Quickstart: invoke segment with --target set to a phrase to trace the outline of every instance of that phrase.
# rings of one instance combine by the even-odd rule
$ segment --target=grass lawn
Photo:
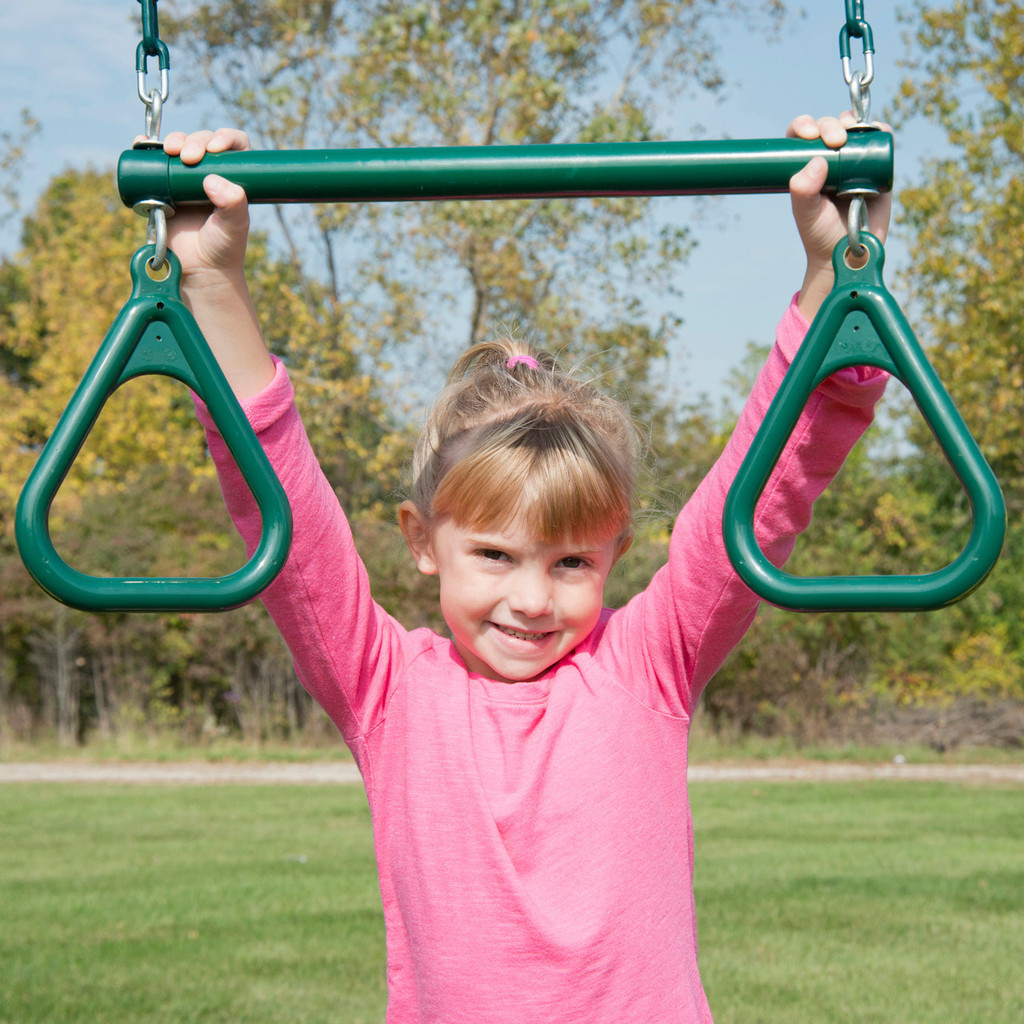
[[[353,1024],[383,1020],[383,931],[365,798],[358,787],[149,787],[27,784],[0,786],[0,1024],[227,1024]],[[693,786],[702,970],[717,1024],[894,1024],[1021,1024],[1024,1014],[1024,790],[888,782],[872,784],[702,784]]]
[[[28,784],[0,787],[0,1023],[5,1024],[167,1024],[380,1022],[384,1003],[384,938],[368,811],[361,787],[149,787]]]
[[[1024,789],[967,788],[946,784],[880,782],[869,784],[704,785],[691,787],[695,819],[696,875],[702,974],[717,1024],[1021,1024],[1024,1020]]]

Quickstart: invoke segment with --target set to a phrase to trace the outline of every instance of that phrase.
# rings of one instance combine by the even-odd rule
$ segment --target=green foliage
[[[948,6],[915,5],[917,54],[900,89],[899,111],[905,117],[925,117],[943,129],[952,153],[928,163],[923,182],[901,194],[904,221],[910,238],[912,264],[908,277],[930,346],[930,356],[995,471],[1006,497],[1010,520],[1004,556],[986,587],[955,611],[951,674],[956,688],[966,687],[967,651],[986,652],[978,661],[979,678],[989,678],[993,692],[1024,693],[1024,644],[1019,630],[1003,628],[1024,613],[1020,580],[1024,572],[1020,517],[1024,506],[1024,447],[1021,443],[1021,425],[1024,420],[1024,345],[1019,327],[1024,313],[1019,271],[1024,257],[1024,94],[1020,56],[1024,50],[1024,4],[999,0],[969,0]],[[914,486],[932,497],[939,525],[970,515],[954,481],[936,477],[928,463],[912,469]],[[924,443],[922,430],[912,428],[909,436],[920,446]]]
[[[82,615],[56,605],[32,584],[14,552],[13,515],[19,489],[42,445],[128,292],[128,257],[143,240],[143,224],[110,194],[109,175],[69,171],[55,179],[23,226],[23,248],[17,257],[0,265],[0,573],[4,595],[0,634],[0,739],[7,728],[25,736],[34,727],[57,728],[64,742],[76,742],[87,727],[105,735],[173,728],[194,741],[228,727],[252,741],[295,735],[321,719],[296,681],[282,641],[257,607],[215,616]],[[221,576],[243,565],[246,554],[226,515],[188,390],[162,377],[143,377],[127,383],[108,400],[54,501],[49,520],[56,548],[70,565],[93,576]],[[405,439],[380,397],[376,380],[356,370],[358,358],[345,343],[347,313],[288,262],[269,260],[263,239],[255,237],[249,249],[249,274],[254,291],[277,327],[271,338],[300,382],[304,415],[318,449],[330,455],[324,471],[356,514],[379,518],[387,512]]]
[[[775,30],[783,4],[702,0],[560,0],[556,3],[446,0],[434,4],[376,0],[368,3],[198,0],[191,7],[164,18],[164,35],[186,57],[178,65],[262,144],[274,147],[521,144],[655,138],[656,94],[663,103],[695,89],[717,89],[723,80],[715,56],[716,28],[728,18],[745,18],[753,29]],[[367,358],[397,368],[406,398],[412,381],[438,383],[457,351],[506,323],[528,321],[544,343],[628,382],[638,408],[652,405],[647,372],[674,336],[677,320],[661,311],[692,242],[685,227],[657,223],[650,203],[624,198],[604,201],[441,203],[316,208],[306,226],[317,247],[312,252],[300,246],[299,209],[278,212],[291,255],[322,271],[338,301],[351,301]]]
[[[926,116],[944,130],[955,155],[930,162],[924,182],[902,194],[905,221],[910,230],[913,268],[910,278],[918,305],[930,333],[934,362],[953,395],[971,413],[969,420],[1006,491],[1012,509],[1019,512],[1024,498],[1024,465],[1019,430],[1024,414],[1024,350],[1018,327],[1024,311],[1018,272],[1024,256],[1024,150],[1024,90],[1021,86],[1021,54],[1024,50],[1024,4],[975,0],[948,9],[919,9],[917,40],[924,55],[910,66],[914,74],[901,85],[900,108],[905,116]]]
[[[18,129],[0,131],[0,225],[15,216],[20,209],[20,201],[18,186],[21,168],[21,163],[24,158],[27,146],[40,129],[40,125],[27,108],[20,111],[18,117],[20,123]]]
[[[679,325],[666,307],[690,248],[688,229],[659,222],[653,203],[625,199],[290,207],[250,243],[247,272],[271,348],[287,360],[314,448],[347,511],[380,602],[408,625],[442,628],[433,581],[416,575],[391,520],[398,478],[411,442],[410,408],[427,394],[457,349],[508,324],[569,355],[628,402],[652,441],[651,480],[645,481],[635,543],[608,585],[608,603],[623,604],[664,560],[672,518],[715,459],[733,425],[733,406],[674,408],[658,377],[661,357]],[[928,615],[800,615],[767,609],[706,694],[711,719],[722,726],[816,742],[893,708],[1024,701],[1024,544],[1019,518],[1024,505],[1022,297],[1024,90],[1020,89],[1024,4],[973,0],[944,6],[916,4],[917,56],[900,94],[903,115],[926,117],[945,128],[953,154],[930,165],[922,182],[901,192],[903,224],[911,236],[914,320],[940,373],[1003,483],[1012,517],[1004,557],[985,587],[952,609]],[[555,3],[298,0],[198,0],[162,13],[178,67],[261,145],[285,147],[522,143],[655,138],[666,119],[656,102],[721,84],[714,43],[721,18],[747,17],[755,30],[778,25],[781,4],[703,0],[559,0]],[[194,742],[229,729],[252,742],[320,733],[324,723],[298,686],[282,643],[258,607],[215,616],[86,616],[55,606],[30,583],[14,552],[12,515],[20,483],[128,291],[128,256],[142,241],[142,222],[119,207],[105,175],[77,170],[57,176],[23,225],[23,251],[0,267],[0,737],[53,729],[68,743],[90,730],[109,736],[171,728]],[[189,396],[178,385],[146,378],[114,395],[59,493],[50,517],[59,549],[71,564],[92,573],[219,576],[245,558],[226,518]],[[820,501],[790,567],[800,575],[927,572],[952,562],[971,527],[964,494],[911,405],[892,396],[888,414]],[[13,182],[34,123],[25,114],[20,135],[5,133],[4,182]],[[745,396],[762,351],[735,370],[736,395]],[[1021,744],[1012,728],[1001,741]]]

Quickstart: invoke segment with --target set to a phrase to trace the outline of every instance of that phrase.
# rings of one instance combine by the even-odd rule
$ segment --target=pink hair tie
[[[539,363],[535,357],[527,355],[515,355],[508,358],[506,365],[507,369],[512,370],[516,365],[521,363],[532,369],[539,369]]]

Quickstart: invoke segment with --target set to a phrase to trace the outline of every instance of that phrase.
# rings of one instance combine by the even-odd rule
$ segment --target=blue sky
[[[143,106],[136,95],[135,48],[141,36],[138,0],[39,0],[29,4],[7,2],[0,6],[0,131],[16,128],[18,111],[27,106],[43,126],[29,153],[22,184],[26,209],[51,176],[68,166],[111,167],[143,126]],[[774,325],[802,276],[802,255],[785,196],[728,197],[711,202],[694,224],[700,245],[684,272],[681,312],[685,320],[683,344],[672,356],[672,376],[683,398],[719,394],[728,371],[741,360],[749,340],[770,340]],[[779,135],[795,113],[832,113],[850,105],[838,55],[838,34],[846,15],[843,1],[816,0],[780,42],[771,43],[737,25],[722,42],[722,63],[730,83],[724,100],[698,99],[673,112],[678,138],[688,138],[690,126],[701,125],[711,135],[757,138]],[[876,50],[876,80],[872,88],[874,115],[882,115],[902,76],[896,62],[905,52],[894,4],[868,0],[863,9],[873,28]],[[901,134],[897,144],[896,187],[915,180],[919,159],[938,144],[935,134],[916,129]],[[175,90],[175,56],[172,50],[171,95],[164,112],[163,131],[208,124],[202,102],[186,104]],[[899,297],[898,270],[904,250],[897,237],[888,247],[887,280]],[[665,201],[667,215],[690,220],[699,212],[692,199]],[[17,250],[16,224],[0,229],[0,256]],[[855,67],[860,66],[859,49],[854,41]],[[163,9],[170,9],[176,0],[161,0]]]

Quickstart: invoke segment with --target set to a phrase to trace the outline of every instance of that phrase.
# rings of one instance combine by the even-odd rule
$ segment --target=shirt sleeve
[[[283,364],[277,359],[275,377],[264,391],[241,404],[288,497],[293,517],[293,537],[286,565],[261,598],[291,651],[300,680],[337,725],[359,760],[361,741],[381,722],[387,699],[387,683],[396,664],[404,658],[408,634],[372,600],[366,570],[357,553],[347,519],[334,492],[318,465],[294,402],[294,391]],[[197,415],[207,430],[208,443],[217,469],[226,506],[251,555],[260,538],[261,526],[258,506],[204,405],[197,400]]]
[[[722,527],[724,503],[733,479],[809,325],[794,303],[788,308],[778,328],[776,340],[724,452],[677,517],[671,538],[668,563],[658,571],[648,588],[609,618],[603,639],[614,660],[616,676],[650,707],[681,716],[691,715],[701,691],[751,625],[760,600],[737,576],[725,551]],[[888,378],[884,371],[871,367],[851,367],[829,377],[811,395],[757,505],[754,532],[765,555],[778,567],[789,558],[798,536],[810,522],[813,504],[839,470],[846,457],[871,422]]]

